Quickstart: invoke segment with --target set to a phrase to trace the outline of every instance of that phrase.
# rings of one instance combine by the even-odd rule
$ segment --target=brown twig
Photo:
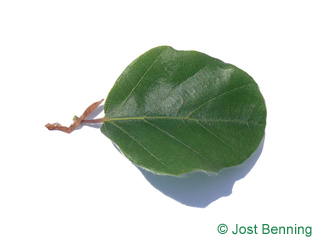
[[[101,100],[90,105],[78,119],[77,117],[73,124],[72,123],[69,127],[63,126],[62,125],[58,123],[50,124],[49,123],[45,125],[49,130],[58,130],[62,131],[66,133],[70,133],[83,122],[86,121],[95,121],[95,123],[103,122],[104,120],[104,118],[99,119],[87,120],[83,120],[91,113],[101,104],[104,99]]]

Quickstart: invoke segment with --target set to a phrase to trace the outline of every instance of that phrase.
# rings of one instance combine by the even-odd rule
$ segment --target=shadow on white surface
[[[243,163],[237,166],[224,169],[219,172],[219,174],[208,174],[204,172],[192,172],[178,177],[163,175],[157,175],[137,166],[137,167],[148,181],[157,189],[169,197],[183,204],[194,207],[205,208],[214,201],[222,197],[229,196],[232,192],[233,187],[235,182],[245,177],[253,167],[257,161],[262,151],[264,143],[264,137],[257,150]]]

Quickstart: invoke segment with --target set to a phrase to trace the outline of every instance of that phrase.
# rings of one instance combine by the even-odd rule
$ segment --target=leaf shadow
[[[218,174],[212,173],[209,174],[204,172],[193,172],[179,176],[158,175],[136,166],[151,185],[167,196],[185,205],[200,208],[204,208],[220,198],[228,196],[231,194],[235,182],[243,178],[251,171],[261,154],[264,143],[264,137],[259,146],[253,154],[240,165],[223,169]],[[119,151],[116,145],[114,145],[118,150]]]

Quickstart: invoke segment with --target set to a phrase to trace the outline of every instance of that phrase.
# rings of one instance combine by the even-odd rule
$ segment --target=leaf
[[[218,172],[222,169],[240,164],[254,152],[263,138],[266,122],[266,107],[262,96],[255,81],[245,72],[236,67],[202,53],[194,51],[179,51],[167,46],[162,46],[150,50],[133,61],[124,71],[118,79],[107,97],[105,104],[105,121],[101,127],[101,131],[116,144],[127,158],[137,165],[158,174],[178,175],[195,170]]]

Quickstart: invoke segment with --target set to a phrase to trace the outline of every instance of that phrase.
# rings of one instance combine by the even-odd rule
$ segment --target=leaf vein
[[[222,93],[208,100],[202,104],[194,110],[190,112],[187,116],[188,117],[190,116],[197,111],[210,102],[226,94],[234,91],[239,89],[253,84],[254,83],[248,83],[250,84],[246,84],[239,87],[237,87]]]
[[[145,119],[144,120],[145,122],[149,124],[155,128],[168,136],[181,144],[191,150],[205,160],[208,161],[205,157],[204,157],[197,151],[191,147],[184,143],[180,140],[167,132],[164,130],[156,126]],[[189,162],[193,163],[191,164],[197,167],[197,165],[196,165],[191,161]]]
[[[133,140],[137,143],[147,152],[153,157],[161,164],[165,167],[172,172],[176,172],[175,171],[171,169],[166,165],[155,155],[151,152],[142,144],[133,137],[126,131],[122,128],[116,124],[112,122],[109,122],[112,124],[120,130],[126,134]],[[104,128],[106,129],[105,125]]]
[[[122,121],[141,120],[147,119],[164,120],[187,120],[194,121],[213,122],[225,122],[230,123],[245,124],[249,124],[249,123],[254,126],[255,122],[241,121],[243,120],[235,119],[201,119],[186,117],[154,117],[146,116],[142,116],[140,117],[133,117],[115,118],[108,118],[107,122],[108,121]]]
[[[161,56],[167,49],[164,49],[157,57],[152,63],[150,66],[142,76],[137,83],[133,88],[129,94],[125,99],[121,105],[119,107],[117,111],[115,111],[115,112],[111,117],[115,115],[116,113],[120,111],[120,110],[125,104],[128,100],[135,90],[139,85],[150,70],[153,66],[158,60]]]
[[[232,149],[237,153],[239,153],[235,148],[226,142],[221,138],[219,137],[211,131],[198,121],[197,122],[198,124],[208,132],[216,138],[218,139],[226,145]]]

